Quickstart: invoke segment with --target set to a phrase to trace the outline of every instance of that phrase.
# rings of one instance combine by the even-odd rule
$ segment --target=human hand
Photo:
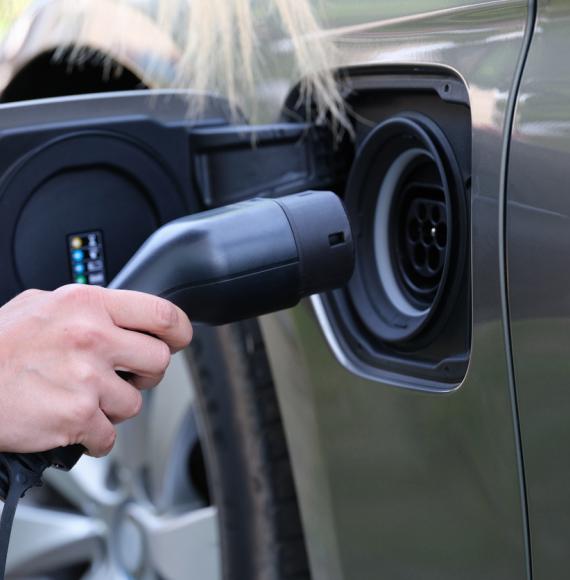
[[[28,290],[0,308],[0,452],[36,452],[81,443],[90,455],[103,456],[112,449],[116,436],[115,424],[137,415],[142,407],[141,390],[154,387],[160,382],[174,352],[187,346],[192,338],[192,327],[185,313],[166,300],[137,292],[76,285],[68,285],[52,292]],[[121,378],[116,371],[127,371],[128,380]]]

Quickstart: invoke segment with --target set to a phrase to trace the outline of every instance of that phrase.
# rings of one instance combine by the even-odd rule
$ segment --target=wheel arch
[[[162,30],[156,21],[139,9],[111,0],[83,0],[80,7],[81,12],[69,9],[70,4],[65,0],[47,0],[31,7],[15,21],[0,44],[0,95],[9,95],[14,86],[31,71],[44,73],[66,70],[71,80],[80,73],[87,63],[92,69],[97,62],[102,73],[111,72],[108,78],[111,90],[117,90],[116,79],[121,78],[119,72],[127,73],[144,85],[151,88],[166,87],[174,81],[179,52],[173,39]],[[77,37],[81,37],[81,44],[75,45]]]

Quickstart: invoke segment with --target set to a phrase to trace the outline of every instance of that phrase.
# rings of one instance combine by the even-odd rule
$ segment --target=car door
[[[535,32],[526,63],[518,98],[510,152],[507,197],[507,242],[509,307],[511,320],[512,359],[517,395],[524,462],[534,578],[566,578],[569,563],[570,513],[570,465],[565,449],[570,433],[570,403],[568,354],[570,347],[568,253],[570,249],[570,231],[569,226],[570,199],[567,192],[568,164],[570,157],[570,121],[568,65],[564,56],[570,47],[567,30],[570,14],[568,3],[538,1]]]
[[[321,579],[435,578],[523,578],[528,576],[529,561],[522,465],[505,330],[503,233],[501,203],[504,187],[506,150],[521,67],[532,32],[532,4],[525,2],[476,2],[451,5],[442,1],[413,14],[408,5],[392,3],[393,18],[383,20],[381,9],[356,25],[341,24],[330,32],[338,40],[339,62],[356,73],[351,78],[361,96],[366,92],[369,102],[357,101],[353,108],[367,126],[358,132],[355,163],[366,148],[369,134],[390,115],[421,111],[420,98],[407,93],[393,77],[403,70],[411,77],[426,79],[435,69],[465,84],[470,106],[471,181],[467,183],[470,231],[469,310],[471,314],[469,363],[459,381],[426,386],[420,374],[382,362],[374,366],[358,355],[358,340],[351,342],[334,306],[317,299],[289,313],[264,318],[262,325],[285,422],[314,578]],[[368,218],[365,210],[353,215],[356,229]],[[353,328],[368,320],[355,315]],[[360,344],[365,351],[367,334],[363,331]],[[353,312],[358,310],[358,298],[353,297]],[[375,251],[359,245],[358,253]],[[559,262],[558,276],[566,275]],[[437,120],[442,128],[447,114]]]

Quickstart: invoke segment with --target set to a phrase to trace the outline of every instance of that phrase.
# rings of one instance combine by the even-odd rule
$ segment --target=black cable
[[[13,522],[17,506],[20,498],[27,489],[23,489],[22,486],[11,485],[4,505],[0,522],[0,578],[4,580],[5,574],[6,562]]]
[[[41,454],[7,454],[0,454],[1,477],[0,482],[0,497],[5,501],[0,522],[0,580],[4,580],[7,556],[14,517],[20,499],[30,488],[41,485],[43,471],[50,465],[45,460],[41,460]]]

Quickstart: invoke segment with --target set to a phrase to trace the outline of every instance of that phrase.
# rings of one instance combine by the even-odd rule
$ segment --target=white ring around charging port
[[[373,236],[375,259],[379,280],[389,300],[395,308],[403,314],[410,317],[419,317],[425,315],[430,309],[419,310],[408,300],[398,284],[390,251],[390,237],[389,230],[391,209],[398,193],[398,186],[405,171],[415,159],[426,154],[424,150],[417,148],[406,151],[396,158],[386,173],[379,190],[374,219]]]

